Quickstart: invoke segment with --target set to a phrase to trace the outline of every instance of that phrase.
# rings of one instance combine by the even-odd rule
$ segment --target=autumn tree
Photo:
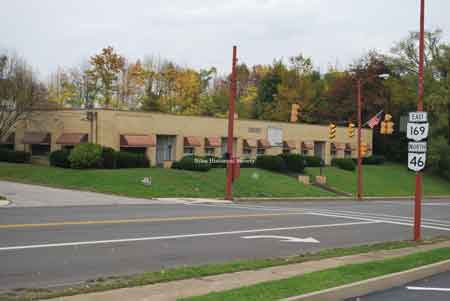
[[[92,86],[99,89],[102,99],[103,104],[108,108],[111,104],[112,100],[115,95],[118,101],[120,99],[116,96],[119,92],[119,79],[122,74],[125,62],[124,58],[115,52],[114,48],[110,46],[103,49],[100,54],[95,55],[90,58],[90,67],[86,72],[90,81]]]

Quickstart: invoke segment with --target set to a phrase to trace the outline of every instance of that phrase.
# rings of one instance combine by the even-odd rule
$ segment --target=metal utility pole
[[[226,200],[233,200],[232,190],[233,174],[234,162],[235,158],[233,153],[234,135],[234,125],[235,109],[236,87],[236,74],[237,52],[237,47],[233,45],[232,68],[230,90],[229,108],[228,123],[227,153],[226,159],[227,161],[227,167],[226,190]]]
[[[362,81],[363,80],[359,79],[357,81],[357,102],[358,118],[357,141],[357,149],[358,153],[357,160],[357,172],[358,170],[357,179],[357,199],[358,201],[362,201],[363,188],[362,173],[362,155],[361,153],[362,127]]]
[[[420,0],[420,26],[419,49],[419,67],[418,90],[418,98],[417,111],[422,113],[423,109],[424,83],[424,66],[425,30],[425,0]],[[422,173],[417,171],[415,180],[416,186],[415,196],[414,229],[414,240],[418,242],[421,238],[421,213],[422,191]]]

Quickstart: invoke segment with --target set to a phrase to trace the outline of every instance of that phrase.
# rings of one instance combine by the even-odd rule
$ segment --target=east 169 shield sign
[[[413,171],[417,172],[422,170],[425,168],[426,162],[426,153],[408,153],[408,168]]]

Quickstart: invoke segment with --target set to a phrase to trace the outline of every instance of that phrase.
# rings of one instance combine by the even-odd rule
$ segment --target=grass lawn
[[[262,301],[277,300],[294,296],[331,288],[360,281],[385,275],[395,273],[438,262],[450,259],[450,248],[443,248],[434,250],[410,255],[398,258],[351,265],[310,273],[286,279],[268,282],[223,292],[217,292],[202,296],[182,299],[186,301],[221,301],[225,300],[240,301]]]
[[[0,179],[26,183],[93,191],[144,198],[155,197],[215,197],[220,198],[224,197],[225,183],[225,169],[213,169],[207,172],[196,172],[159,168],[137,169],[102,170],[76,170],[34,165],[20,164],[0,163]],[[234,195],[238,197],[295,197],[328,196],[332,194],[315,187],[301,184],[293,178],[286,176],[258,169],[241,169],[241,176],[234,186]],[[140,183],[143,177],[152,177],[153,184],[149,187]]]
[[[363,165],[363,183],[364,195],[369,196],[406,196],[413,195],[415,190],[415,180],[414,182],[415,173],[408,171],[407,167],[399,164],[387,163],[383,165]],[[322,172],[327,177],[327,181],[329,185],[341,191],[351,193],[355,196],[357,189],[357,172],[344,171],[335,167],[325,167]],[[450,195],[450,182],[433,175],[426,174],[424,177],[424,191],[425,195]],[[319,168],[308,168],[307,173],[314,175],[319,175]]]

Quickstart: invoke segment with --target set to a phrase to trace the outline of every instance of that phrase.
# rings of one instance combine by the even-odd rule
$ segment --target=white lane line
[[[399,225],[406,226],[411,226],[414,224],[411,222],[397,221],[381,218],[374,219],[366,218],[363,219],[362,217],[351,216],[343,214],[334,214],[318,212],[311,212],[307,214],[322,216],[334,217],[343,218],[353,219],[353,220],[357,219],[370,221],[370,220],[383,223]],[[446,231],[450,231],[450,228],[448,228],[433,226],[425,224],[422,224],[422,228],[438,230]]]
[[[319,211],[342,214],[347,214],[368,217],[380,218],[401,219],[409,221],[413,221],[413,218],[411,217],[392,215],[383,214],[379,213],[373,213],[357,211],[341,210],[335,211],[337,210],[321,209]],[[450,228],[450,224],[446,221],[439,220],[435,219],[428,219],[424,218],[421,220],[425,222],[428,224],[440,226],[449,226]]]
[[[220,236],[238,234],[251,233],[268,232],[292,230],[305,229],[310,229],[349,226],[378,223],[373,221],[362,221],[360,222],[339,223],[331,224],[314,225],[302,226],[288,227],[274,228],[258,229],[242,230],[223,232],[202,233],[177,235],[163,236],[132,238],[108,240],[87,241],[43,244],[2,247],[0,247],[0,251],[20,250],[29,249],[75,246],[105,244],[129,242],[164,240],[175,239],[188,238],[203,237]]]
[[[409,289],[407,290],[422,291],[431,291],[446,292],[450,292],[450,288],[439,288],[425,287],[421,287],[409,286],[405,288]]]

